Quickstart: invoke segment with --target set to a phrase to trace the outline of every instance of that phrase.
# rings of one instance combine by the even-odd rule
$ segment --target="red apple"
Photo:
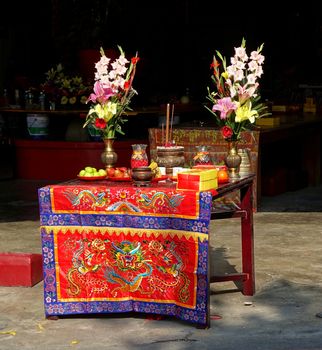
[[[108,168],[106,169],[107,173],[108,178],[109,177],[111,177],[115,176],[115,168],[111,167],[113,168]]]
[[[130,169],[126,169],[126,171],[124,173],[124,177],[131,177]]]
[[[116,168],[118,169],[115,169],[114,176],[115,177],[123,177],[123,173],[120,169]]]

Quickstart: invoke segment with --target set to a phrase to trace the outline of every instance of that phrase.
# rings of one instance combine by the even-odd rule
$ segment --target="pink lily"
[[[220,111],[220,119],[222,119],[222,120],[227,118],[227,114],[231,113],[232,111],[236,110],[237,106],[235,102],[232,101],[230,97],[224,97],[226,98],[219,99],[215,105],[213,106],[212,111]]]
[[[94,103],[98,102],[99,103],[103,104],[107,101],[108,101],[110,97],[114,95],[114,94],[111,88],[104,88],[99,81],[96,81],[93,88],[94,92],[95,93],[91,93],[87,101],[87,102],[91,101]]]

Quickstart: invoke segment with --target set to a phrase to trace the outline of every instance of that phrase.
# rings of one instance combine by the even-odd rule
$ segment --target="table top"
[[[239,189],[248,185],[253,182],[255,178],[255,174],[251,172],[251,174],[240,176],[240,178],[238,179],[230,180],[229,182],[220,184],[216,190],[217,194],[213,197],[216,198],[220,197],[227,193],[231,192],[235,190],[239,190]]]
[[[122,181],[115,181],[107,179],[95,180],[91,181],[78,179],[71,179],[51,186],[61,186],[70,185],[68,186],[77,185],[87,186],[100,185],[107,185],[110,187],[137,187],[133,182],[128,180]],[[216,192],[221,195],[247,185],[254,180],[255,176],[254,172],[246,175],[241,175],[239,179],[230,180],[225,183],[219,183]],[[146,187],[151,188],[168,188],[175,189],[177,184],[175,181],[161,181],[157,182],[151,182],[146,186],[142,186],[141,189]]]
[[[156,212],[159,215],[167,215],[170,213],[183,217],[189,218],[198,216],[198,201],[202,193],[211,193],[213,200],[222,198],[224,195],[233,196],[238,196],[237,201],[239,197],[238,191],[245,187],[249,186],[254,182],[255,174],[250,174],[219,185],[216,189],[205,191],[200,191],[181,189],[177,189],[177,183],[172,181],[167,181],[153,182],[146,186],[137,186],[131,181],[120,181],[100,180],[86,181],[79,179],[74,179],[56,184],[46,186],[38,191],[50,192],[52,209],[55,213],[110,214],[115,213],[137,215],[154,215]]]

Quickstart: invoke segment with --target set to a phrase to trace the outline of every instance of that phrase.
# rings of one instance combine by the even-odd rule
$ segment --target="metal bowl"
[[[153,177],[153,173],[151,168],[149,167],[140,167],[136,168],[133,168],[131,172],[131,175],[135,185],[143,186],[149,184],[151,181]]]

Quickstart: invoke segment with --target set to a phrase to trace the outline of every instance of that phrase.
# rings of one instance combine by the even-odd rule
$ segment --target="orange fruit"
[[[221,183],[228,182],[229,178],[227,170],[223,169],[219,169],[217,174],[218,182]]]

